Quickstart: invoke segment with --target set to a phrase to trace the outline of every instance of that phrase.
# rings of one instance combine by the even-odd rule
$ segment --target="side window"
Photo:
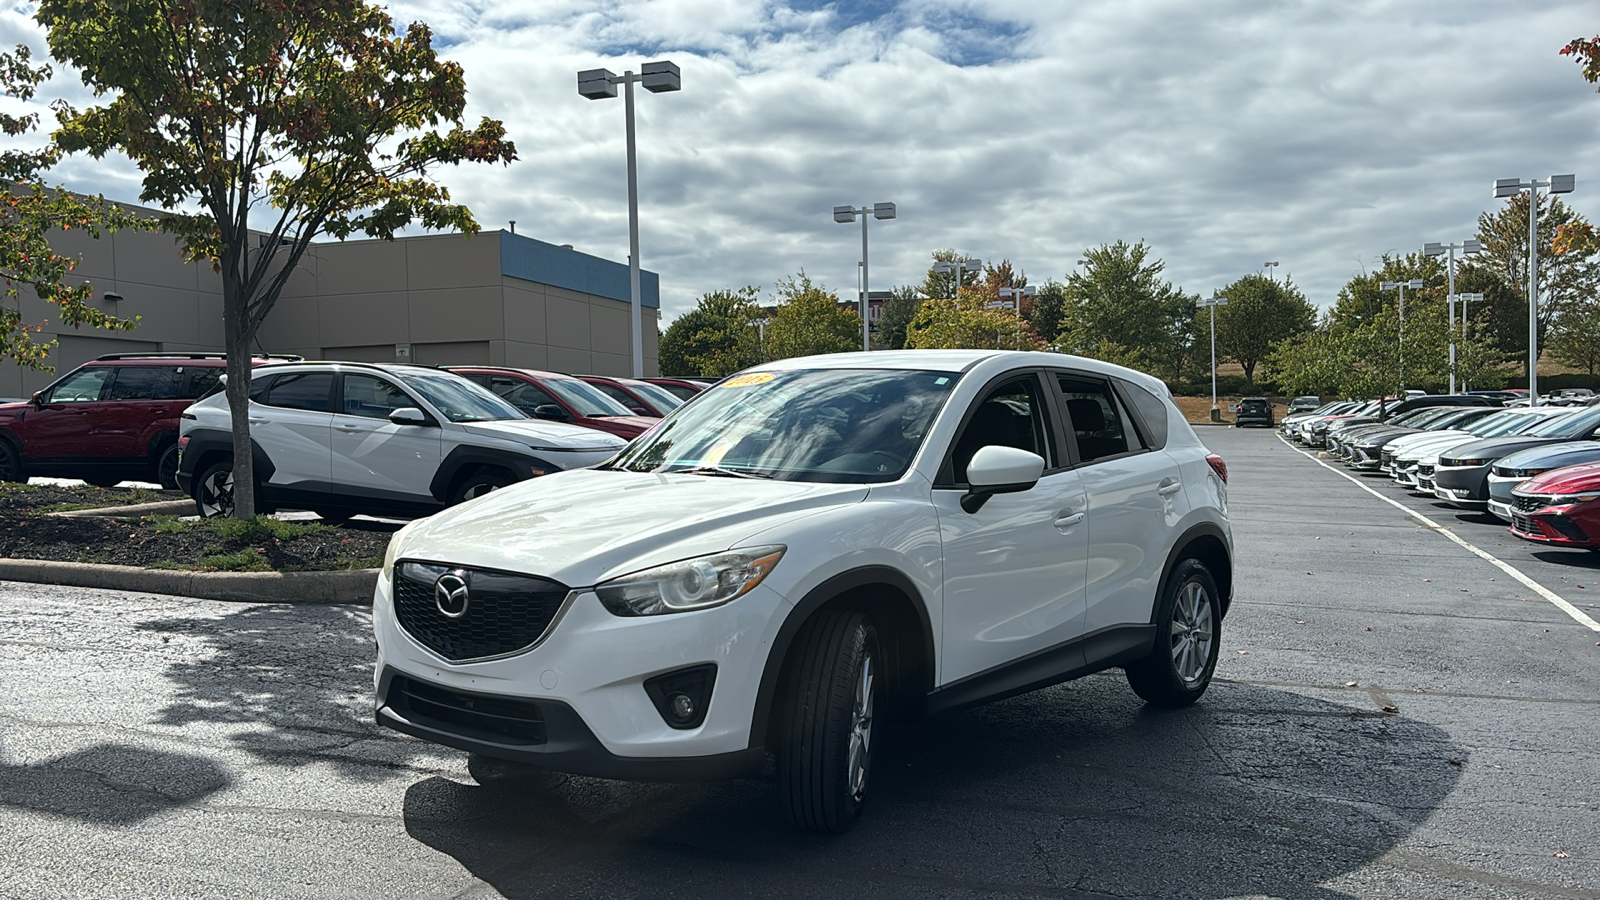
[[[495,376],[490,379],[489,388],[496,394],[522,411],[531,415],[537,406],[549,404],[560,405],[546,392],[536,385],[517,379],[500,376]]]
[[[373,376],[357,374],[344,374],[343,379],[343,403],[342,414],[377,419],[386,419],[391,412],[396,409],[416,406],[416,402],[390,382]]]
[[[329,372],[279,373],[265,393],[264,398],[257,401],[265,405],[282,408],[322,412],[330,412],[330,394],[333,383],[333,374]]]
[[[249,395],[251,401],[257,403],[265,403],[267,394],[277,377],[270,376],[253,378]]]
[[[117,401],[156,400],[171,400],[179,398],[182,375],[176,367],[158,366],[122,366],[117,369],[116,377],[107,399]]]
[[[220,377],[224,370],[220,367],[190,367],[187,372],[187,380],[181,394],[182,399],[197,399],[205,397],[220,384]]]
[[[1131,429],[1108,382],[1097,378],[1058,374],[1059,385],[1064,399],[1069,426],[1077,445],[1080,460],[1085,463],[1143,448],[1136,433]]]
[[[993,445],[1013,447],[1035,453],[1045,458],[1047,469],[1056,466],[1040,383],[1032,375],[1000,385],[993,389],[978,402],[953,445],[951,460],[953,481],[965,484],[969,462],[981,447]]]
[[[109,367],[96,367],[83,369],[68,376],[53,388],[49,397],[50,403],[74,403],[99,401],[106,382],[115,370]]]
[[[641,402],[633,398],[616,386],[604,383],[589,383],[594,387],[632,411],[634,408],[644,406]]]
[[[1120,395],[1131,403],[1143,427],[1143,431],[1152,450],[1164,448],[1168,435],[1168,407],[1166,402],[1142,387],[1127,381],[1119,380]]]

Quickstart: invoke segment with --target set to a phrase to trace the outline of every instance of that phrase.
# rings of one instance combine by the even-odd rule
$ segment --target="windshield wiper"
[[[712,465],[714,466],[699,466],[663,474],[690,474],[771,480],[774,475],[745,470],[736,470]]]

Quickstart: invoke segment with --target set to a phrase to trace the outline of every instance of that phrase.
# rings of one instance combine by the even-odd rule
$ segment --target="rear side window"
[[[1163,449],[1168,438],[1168,404],[1154,394],[1133,382],[1118,380],[1122,396],[1132,405],[1134,414],[1139,418],[1146,441],[1151,449]]]
[[[175,400],[181,398],[182,375],[177,367],[161,366],[122,366],[117,369],[116,377],[108,396],[108,400]]]
[[[1078,447],[1080,461],[1086,463],[1143,448],[1137,436],[1129,427],[1109,383],[1099,379],[1061,374],[1058,378],[1071,431]]]
[[[309,372],[305,373],[287,373],[277,375],[258,398],[255,390],[251,397],[261,404],[281,408],[332,413],[330,396],[333,383],[333,374],[329,372]]]
[[[206,396],[220,385],[220,377],[224,370],[220,367],[190,367],[187,372],[187,379],[181,394],[182,398],[191,399],[198,399]]]

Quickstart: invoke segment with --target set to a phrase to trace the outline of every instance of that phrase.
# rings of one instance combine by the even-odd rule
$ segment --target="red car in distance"
[[[652,427],[658,419],[638,415],[583,380],[567,375],[536,370],[504,367],[446,367],[452,372],[485,387],[530,417],[573,424],[607,432],[630,440]]]
[[[1581,549],[1600,550],[1600,463],[1588,463],[1551,470],[1518,484],[1512,491],[1512,534],[1524,539],[1553,546]]]
[[[659,386],[683,400],[686,401],[711,386],[712,382],[695,379],[656,377],[650,377],[642,380]]]
[[[662,418],[681,405],[684,401],[662,387],[645,381],[628,378],[585,375],[580,378],[639,415]]]

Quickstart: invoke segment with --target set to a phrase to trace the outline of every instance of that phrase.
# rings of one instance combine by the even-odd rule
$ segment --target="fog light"
[[[675,729],[692,729],[700,726],[705,719],[716,675],[716,665],[702,664],[657,676],[644,681],[644,688],[666,724]]]

